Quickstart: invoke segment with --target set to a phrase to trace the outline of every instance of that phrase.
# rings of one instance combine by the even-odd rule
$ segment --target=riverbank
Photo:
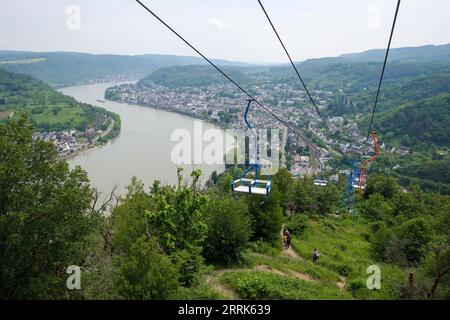
[[[179,110],[169,109],[165,107],[161,106],[153,105],[142,103],[137,103],[129,101],[117,100],[113,100],[106,98],[105,97],[106,101],[108,101],[118,103],[125,103],[131,105],[139,106],[149,108],[160,110],[171,113],[178,114],[202,121],[211,124],[220,128],[224,130],[231,129],[222,123],[213,121],[207,118],[205,118],[195,114]]]
[[[72,153],[59,155],[59,158],[65,160],[69,160],[73,158],[87,153],[101,147],[110,141],[117,137],[120,132],[120,128],[117,134],[111,135],[116,124],[116,121],[111,117],[111,122],[107,129],[96,137],[95,140],[88,144],[84,144],[80,146],[81,147]],[[98,141],[101,139],[105,139],[100,142]]]
[[[121,129],[121,120],[119,115],[93,103],[88,103],[92,108],[97,110],[101,110],[100,114],[105,117],[104,124],[109,123],[108,127],[104,131],[100,133],[96,133],[94,138],[88,142],[80,145],[76,149],[69,153],[58,154],[59,159],[68,160],[83,154],[102,146],[119,136]],[[71,88],[85,85],[77,85],[75,86],[64,87],[57,89],[61,92],[68,88]],[[93,85],[102,84],[102,82],[98,83],[94,83]],[[100,99],[95,100],[98,102]]]
[[[96,188],[104,195],[109,195],[113,187],[117,187],[116,193],[122,195],[127,194],[127,188],[133,176],[139,177],[146,185],[151,185],[156,179],[164,185],[174,185],[178,183],[177,172],[177,167],[183,167],[186,181],[190,181],[189,175],[193,169],[202,169],[202,175],[201,181],[205,184],[213,172],[222,173],[225,169],[225,164],[177,164],[173,157],[173,150],[180,143],[171,139],[173,133],[182,128],[192,132],[197,124],[193,117],[172,112],[165,110],[138,105],[134,105],[107,100],[101,107],[120,116],[121,125],[120,134],[104,145],[82,150],[75,156],[70,157],[68,161],[70,167],[80,166],[87,171],[92,186]],[[96,99],[103,99],[106,88],[114,84],[100,84],[68,87],[63,89],[63,93],[85,103],[99,105]],[[205,121],[203,125],[203,130],[214,129],[222,130],[216,124],[212,124]]]

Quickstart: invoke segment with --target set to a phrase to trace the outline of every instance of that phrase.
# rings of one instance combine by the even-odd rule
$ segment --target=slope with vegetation
[[[189,87],[199,87],[212,85],[227,84],[228,80],[215,70],[209,66],[200,66],[193,65],[189,66],[172,66],[159,69],[153,72],[139,81],[137,85],[141,87],[145,87],[150,82],[170,88]],[[247,75],[238,68],[224,67],[223,70],[231,77],[239,83],[247,83],[251,80]]]
[[[99,80],[117,77],[121,77],[137,79],[146,75],[160,68],[168,66],[181,65],[204,64],[204,60],[198,57],[151,54],[132,56],[105,54],[97,54],[99,55],[71,52],[32,52],[10,51],[0,51],[0,68],[13,72],[27,74],[44,81],[52,86],[58,87],[67,86],[86,81]],[[239,66],[247,64],[222,60],[214,60],[217,64]]]
[[[60,131],[70,129],[76,129],[82,131],[86,128],[91,127],[99,128],[104,121],[105,116],[113,117],[117,120],[112,135],[117,135],[120,130],[120,119],[115,115],[101,108],[78,102],[74,99],[56,91],[43,82],[26,75],[18,74],[5,71],[0,69],[0,112],[15,112],[16,114],[25,113],[30,117],[32,123],[37,130],[44,131]]]
[[[190,181],[183,181],[180,168],[177,186],[165,186],[156,181],[148,189],[135,177],[129,186],[127,195],[114,201],[114,192],[106,203],[99,203],[98,193],[91,189],[85,173],[79,168],[70,171],[66,163],[57,159],[51,144],[31,139],[32,129],[23,117],[0,125],[0,149],[8,151],[0,153],[0,297],[4,299],[26,298],[127,299],[217,299],[222,298],[269,299],[450,299],[450,197],[426,192],[413,185],[405,193],[394,178],[383,175],[370,175],[366,189],[352,214],[336,215],[342,186],[330,184],[323,188],[314,186],[309,178],[295,179],[283,168],[273,178],[274,188],[262,207],[259,196],[245,196],[236,201],[230,191],[230,181],[243,173],[239,168],[231,168],[222,174],[212,176],[206,189],[199,187],[199,171],[192,172]],[[82,269],[82,290],[67,290],[65,269],[74,263]],[[367,290],[367,267],[377,264],[381,270],[381,289]],[[293,233],[293,248],[282,251],[280,231],[284,223]],[[318,264],[312,264],[310,255],[315,247],[321,254]],[[113,205],[111,215],[102,215],[109,205]],[[411,272],[413,281],[408,281]]]

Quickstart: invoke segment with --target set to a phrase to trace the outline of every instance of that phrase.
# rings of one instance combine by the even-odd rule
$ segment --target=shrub
[[[230,264],[241,260],[243,250],[246,248],[249,239],[251,235],[251,222],[246,205],[242,202],[235,201],[231,199],[219,199],[211,201],[206,210],[207,216],[208,232],[203,251],[204,256],[208,261],[226,264]]]
[[[363,280],[359,279],[353,279],[349,281],[347,287],[350,292],[354,295],[361,289],[362,289],[366,287],[366,285]]]
[[[202,257],[199,252],[200,250],[196,248],[192,248],[189,250],[178,250],[174,252],[171,256],[173,262],[178,268],[178,281],[182,286],[189,287],[196,283],[200,272],[204,266],[204,262]]]
[[[263,205],[259,205],[262,199],[261,197],[251,196],[247,197],[248,209],[253,222],[253,233],[252,240],[262,240],[273,243],[279,242],[280,231],[282,226],[282,211],[280,205],[280,194],[275,190],[270,193]]]
[[[178,286],[177,271],[168,257],[162,254],[158,253],[155,242],[151,242],[144,237],[140,237],[131,247],[128,255],[124,255],[118,256],[116,262],[118,266],[115,272],[114,279],[114,283],[118,293],[126,299],[166,299],[171,298],[176,291]]]
[[[308,223],[308,218],[305,216],[301,214],[294,214],[288,223],[287,226],[291,234],[295,235],[299,237],[302,236],[307,227]]]
[[[349,265],[345,264],[341,264],[337,266],[337,270],[340,275],[345,277],[349,276],[352,271],[352,269]]]
[[[253,300],[258,299],[262,299],[268,297],[269,291],[267,287],[268,283],[261,277],[257,274],[249,273],[239,279],[238,284],[238,290],[241,297],[245,299],[251,299]]]
[[[251,242],[249,246],[254,252],[270,256],[274,256],[278,254],[279,254],[281,247],[281,242],[278,243],[279,247],[273,245],[275,244],[265,242],[261,240],[256,240],[258,241]]]

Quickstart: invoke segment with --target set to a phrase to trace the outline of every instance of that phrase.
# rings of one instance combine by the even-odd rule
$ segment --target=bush
[[[398,193],[400,189],[398,182],[395,178],[386,176],[381,174],[374,174],[368,179],[366,189],[363,196],[367,199],[370,195],[375,194],[380,194],[385,198],[390,199],[394,197]]]
[[[238,283],[238,287],[239,295],[244,299],[251,299],[251,300],[267,298],[269,296],[268,283],[261,277],[257,273],[251,274],[253,273],[247,273],[246,275],[239,279]]]
[[[287,226],[292,235],[297,235],[295,236],[301,237],[306,229],[308,224],[308,218],[305,216],[301,214],[294,214],[288,223]]]
[[[352,269],[349,265],[345,264],[341,264],[337,266],[337,270],[340,275],[345,277],[349,276],[352,271]]]
[[[189,287],[193,285],[198,282],[198,277],[200,272],[204,266],[204,262],[202,257],[199,253],[197,248],[191,248],[190,251],[186,250],[179,250],[172,253],[171,258],[174,263],[178,268],[178,281],[182,286]]]
[[[339,299],[347,297],[347,293],[342,293],[334,284],[330,285],[321,283],[320,285],[302,280],[266,272],[233,272],[224,275],[224,281],[231,287],[236,289],[240,297],[244,299],[298,299],[302,300],[307,299]]]
[[[252,232],[251,227],[251,221],[245,203],[236,201],[231,199],[218,199],[214,201],[211,201],[206,210],[207,217],[208,231],[203,251],[203,255],[209,261],[224,264],[229,264],[241,261],[242,253],[247,245]]]
[[[251,196],[247,197],[248,209],[253,222],[253,233],[252,240],[263,240],[272,243],[279,243],[280,232],[282,225],[283,214],[280,205],[280,195],[275,189],[269,195],[262,206],[259,205],[263,197]]]
[[[354,295],[361,289],[362,289],[366,287],[366,285],[363,280],[359,279],[353,279],[349,281],[347,287],[350,292]]]
[[[144,237],[140,237],[131,247],[128,255],[122,255],[117,258],[116,262],[118,266],[115,272],[114,279],[115,286],[119,294],[126,299],[167,299],[172,297],[176,293],[178,286],[177,271],[168,257],[158,252],[156,246],[156,242],[151,242]]]
[[[281,242],[278,243],[279,247],[273,245],[275,244],[265,242],[260,240],[255,241],[250,243],[250,247],[252,250],[254,252],[270,256],[274,256],[280,253],[281,247]]]

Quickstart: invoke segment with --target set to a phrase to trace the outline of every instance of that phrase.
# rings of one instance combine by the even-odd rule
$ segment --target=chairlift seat
[[[319,186],[326,186],[327,184],[327,180],[322,180],[318,179],[313,181],[314,185]]]
[[[271,185],[271,180],[251,179],[245,178],[241,178],[236,180],[232,184],[232,191],[237,192],[251,194],[266,195],[266,196],[270,193]]]

